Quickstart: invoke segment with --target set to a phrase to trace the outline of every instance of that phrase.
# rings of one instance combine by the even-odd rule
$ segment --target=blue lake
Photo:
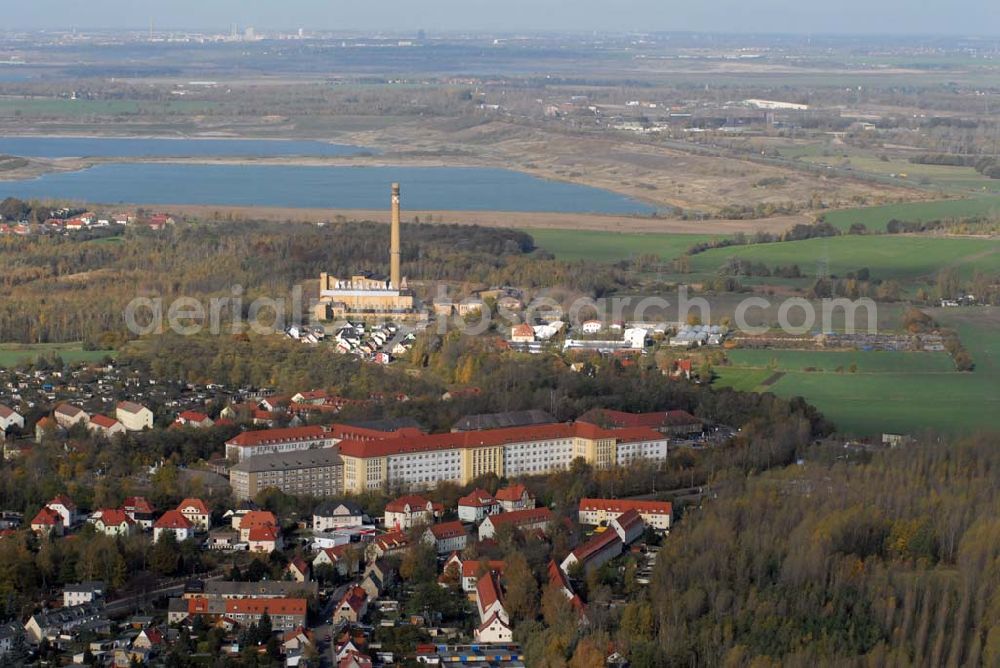
[[[389,183],[402,183],[404,208],[414,210],[519,211],[621,214],[648,214],[656,210],[652,206],[609,191],[573,184],[546,180],[504,169],[456,167],[328,167],[261,165],[214,165],[155,163],[106,163],[76,172],[51,173],[34,180],[0,181],[0,198],[10,196],[26,199],[61,199],[110,205],[122,203],[151,204],[196,204],[314,208],[381,209],[387,207]]]
[[[165,138],[107,138],[17,136],[13,137],[0,137],[0,154],[45,158],[80,157],[196,157],[216,156],[237,157],[324,156],[345,156],[376,152],[364,147],[309,140],[215,139]]]

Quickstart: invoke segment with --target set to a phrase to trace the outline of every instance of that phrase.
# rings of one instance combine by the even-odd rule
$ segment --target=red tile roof
[[[155,511],[152,505],[145,497],[139,496],[135,496],[131,497],[127,497],[122,505],[125,510],[133,510],[134,512],[147,513],[151,513]]]
[[[499,489],[496,495],[496,499],[499,501],[515,502],[520,501],[527,490],[523,484],[515,483],[506,487]],[[529,492],[529,497],[531,496]]]
[[[206,414],[192,410],[188,410],[180,413],[178,416],[178,420],[200,423],[210,419]]]
[[[207,515],[209,511],[204,501],[198,498],[189,497],[184,499],[177,507],[178,511],[194,514]]]
[[[346,604],[357,613],[363,608],[367,600],[367,592],[361,587],[356,586],[348,589],[342,598],[338,606],[340,607]]]
[[[586,542],[574,549],[572,553],[577,560],[582,563],[592,558],[597,554],[606,549],[610,549],[615,542],[621,543],[621,539],[613,529],[608,529],[600,534],[596,534]]]
[[[260,445],[303,441],[318,440],[332,437],[324,426],[310,426],[247,431],[237,435],[226,442],[227,445],[234,445],[240,447],[248,447]]]
[[[124,523],[130,525],[134,524],[133,520],[121,509],[102,509],[97,512],[97,520],[101,522],[106,526],[119,526]]]
[[[36,515],[32,520],[30,524],[32,526],[38,525],[41,526],[54,526],[62,523],[62,517],[56,512],[47,506],[40,509]]]
[[[274,514],[269,511],[261,511],[260,510],[247,512],[240,521],[239,526],[240,529],[250,529],[262,526],[269,526],[273,527],[277,526],[277,519]]]
[[[607,424],[610,428],[641,427],[656,428],[676,425],[701,423],[699,419],[684,410],[675,410],[640,413],[631,413],[609,409],[592,409],[577,419],[578,422],[586,422],[594,424]]]
[[[76,505],[72,499],[65,495],[57,495],[46,505],[52,506],[61,505],[70,510],[76,510]]]
[[[281,615],[305,615],[307,604],[306,599],[298,598],[253,598],[251,599],[226,599],[226,614],[262,614],[266,611],[270,616]],[[188,614],[202,614],[210,612],[211,601],[204,597],[196,597],[188,600]]]
[[[154,528],[167,529],[192,529],[193,525],[188,518],[176,510],[167,510],[154,524]]]
[[[433,508],[433,504],[428,500],[418,495],[405,495],[395,499],[387,504],[385,509],[387,512],[402,513],[411,512],[409,513],[426,511]]]
[[[478,488],[458,499],[458,506],[474,507],[478,508],[494,506],[497,502],[496,499],[486,491]]]
[[[385,551],[402,548],[409,544],[409,539],[405,532],[401,531],[391,531],[380,536],[375,539],[376,546]]]
[[[462,535],[466,535],[466,530],[463,524],[459,521],[451,521],[433,525],[429,529],[436,540],[442,540],[457,537]]]
[[[672,515],[672,502],[666,501],[616,499],[582,498],[579,504],[579,511],[601,511],[623,513],[629,510],[635,510],[642,514]]]
[[[496,574],[492,571],[486,573],[478,579],[476,588],[479,608],[484,611],[498,601],[503,605],[502,595],[502,591],[497,581]]]
[[[103,415],[97,414],[90,417],[90,423],[99,427],[106,429],[112,428],[121,423],[117,420]]]
[[[475,577],[479,577],[486,572],[493,571],[501,574],[505,568],[505,562],[501,560],[479,561],[467,560],[462,563],[461,573],[463,578]]]
[[[254,542],[267,542],[276,541],[278,537],[278,531],[277,527],[271,526],[256,526],[249,529],[248,540]]]
[[[502,513],[491,516],[486,519],[496,528],[507,525],[518,527],[521,526],[554,521],[554,516],[550,509],[546,507],[528,509]]]
[[[339,444],[341,454],[357,457],[379,457],[395,454],[500,445],[541,440],[566,439],[576,437],[592,439],[615,437],[615,433],[587,423],[564,424],[558,423],[465,432],[456,432],[400,436],[372,442],[362,442],[352,439],[346,439]]]

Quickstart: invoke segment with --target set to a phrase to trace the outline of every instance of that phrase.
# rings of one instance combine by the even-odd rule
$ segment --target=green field
[[[853,223],[863,223],[870,231],[885,231],[887,223],[893,219],[911,222],[917,222],[978,216],[1000,215],[1000,196],[987,196],[966,199],[938,200],[897,204],[832,211],[824,215],[825,220],[840,229],[847,230]]]
[[[678,234],[621,234],[599,231],[591,231],[552,229],[532,229],[524,231],[533,237],[537,247],[550,252],[559,260],[586,260],[596,262],[615,262],[643,254],[655,253],[665,260],[673,259],[682,255],[692,246],[698,243],[719,238],[721,236]]]
[[[841,367],[846,374],[853,363],[858,373],[929,372],[954,372],[954,365],[948,353],[875,351],[842,351],[762,350],[736,349],[726,354],[733,366],[766,369],[780,371],[803,371],[807,369],[831,372]]]
[[[904,280],[935,276],[942,267],[954,267],[963,277],[971,277],[975,270],[995,270],[1000,264],[1000,239],[939,238],[891,235],[863,236],[849,235],[778,243],[761,244],[714,249],[692,256],[691,266],[694,273],[713,274],[733,256],[753,262],[760,262],[770,267],[797,264],[805,275],[813,275],[821,261],[826,262],[830,274],[842,276],[848,272],[867,267],[874,278]]]
[[[0,367],[7,367],[14,366],[26,360],[33,361],[40,355],[53,355],[58,354],[64,361],[69,363],[98,361],[109,355],[114,356],[116,351],[84,351],[81,343],[58,343],[54,344],[0,344]]]
[[[935,310],[932,315],[942,323],[956,328],[976,365],[975,372],[957,373],[945,354],[921,353],[733,350],[727,354],[733,366],[717,367],[715,384],[742,390],[769,391],[784,397],[801,396],[819,408],[844,434],[870,436],[884,432],[913,433],[928,429],[954,433],[997,428],[1000,403],[1000,309],[992,307]],[[767,388],[761,384],[771,376],[775,369],[785,373]],[[857,373],[834,371],[839,365],[847,369],[852,362],[858,365]],[[802,371],[805,367],[814,367],[825,371]]]

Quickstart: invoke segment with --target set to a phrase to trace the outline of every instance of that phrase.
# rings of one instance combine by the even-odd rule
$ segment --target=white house
[[[205,531],[209,530],[211,522],[211,515],[207,506],[203,500],[189,497],[184,499],[175,509],[179,512],[193,524],[196,530]]]
[[[94,433],[110,438],[118,434],[125,434],[127,430],[123,424],[119,421],[103,415],[98,414],[91,417],[88,426],[89,430]]]
[[[162,536],[168,533],[172,533],[177,542],[182,542],[194,536],[195,529],[193,523],[177,510],[168,510],[153,524],[153,538],[154,542],[158,542]]]
[[[53,416],[57,424],[64,429],[68,429],[77,424],[82,423],[87,423],[90,415],[78,407],[68,404],[61,404],[53,411]]]
[[[406,495],[393,500],[386,505],[384,522],[386,527],[391,530],[407,530],[419,524],[429,524],[433,522],[436,511],[431,501],[417,495]]]
[[[128,431],[141,431],[153,428],[153,413],[147,408],[137,403],[129,401],[123,401],[118,404],[116,410],[116,417],[125,427]]]
[[[73,501],[68,496],[62,495],[58,495],[47,504],[48,508],[58,514],[62,520],[63,526],[66,529],[70,528],[78,521],[77,507]]]
[[[92,523],[97,531],[109,536],[126,536],[130,534],[135,526],[135,522],[128,516],[124,510],[118,509],[100,509],[92,517]]]
[[[66,585],[63,594],[63,603],[64,607],[71,607],[93,602],[102,598],[105,594],[105,586],[103,582],[99,581],[86,581],[81,583]]]
[[[313,513],[313,532],[319,532],[330,531],[336,529],[363,526],[364,514],[360,506],[348,501],[339,503],[328,501],[319,505]]]
[[[452,552],[464,550],[468,539],[468,535],[464,526],[459,520],[431,525],[424,531],[423,538],[424,542],[435,547],[438,554],[448,554]]]
[[[8,432],[15,428],[24,430],[24,417],[6,405],[0,404],[0,432]]]
[[[458,516],[461,521],[479,523],[488,516],[499,513],[502,508],[499,502],[490,494],[484,490],[478,488],[458,500]]]

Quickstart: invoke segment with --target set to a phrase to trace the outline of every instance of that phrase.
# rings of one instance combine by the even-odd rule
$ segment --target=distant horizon
[[[738,0],[717,0],[711,5],[687,3],[680,0],[619,0],[612,6],[602,0],[508,0],[504,4],[482,0],[391,0],[361,5],[319,0],[286,0],[280,4],[264,0],[176,0],[168,4],[139,3],[134,0],[92,0],[84,4],[74,0],[49,0],[33,3],[13,3],[5,9],[5,30],[148,30],[150,22],[163,30],[228,31],[233,24],[265,30],[295,31],[300,28],[316,31],[449,32],[508,33],[533,32],[672,33],[734,34],[933,36],[1000,36],[1000,15],[993,0],[847,0],[823,4],[803,3],[799,0],[758,0],[752,6]]]

